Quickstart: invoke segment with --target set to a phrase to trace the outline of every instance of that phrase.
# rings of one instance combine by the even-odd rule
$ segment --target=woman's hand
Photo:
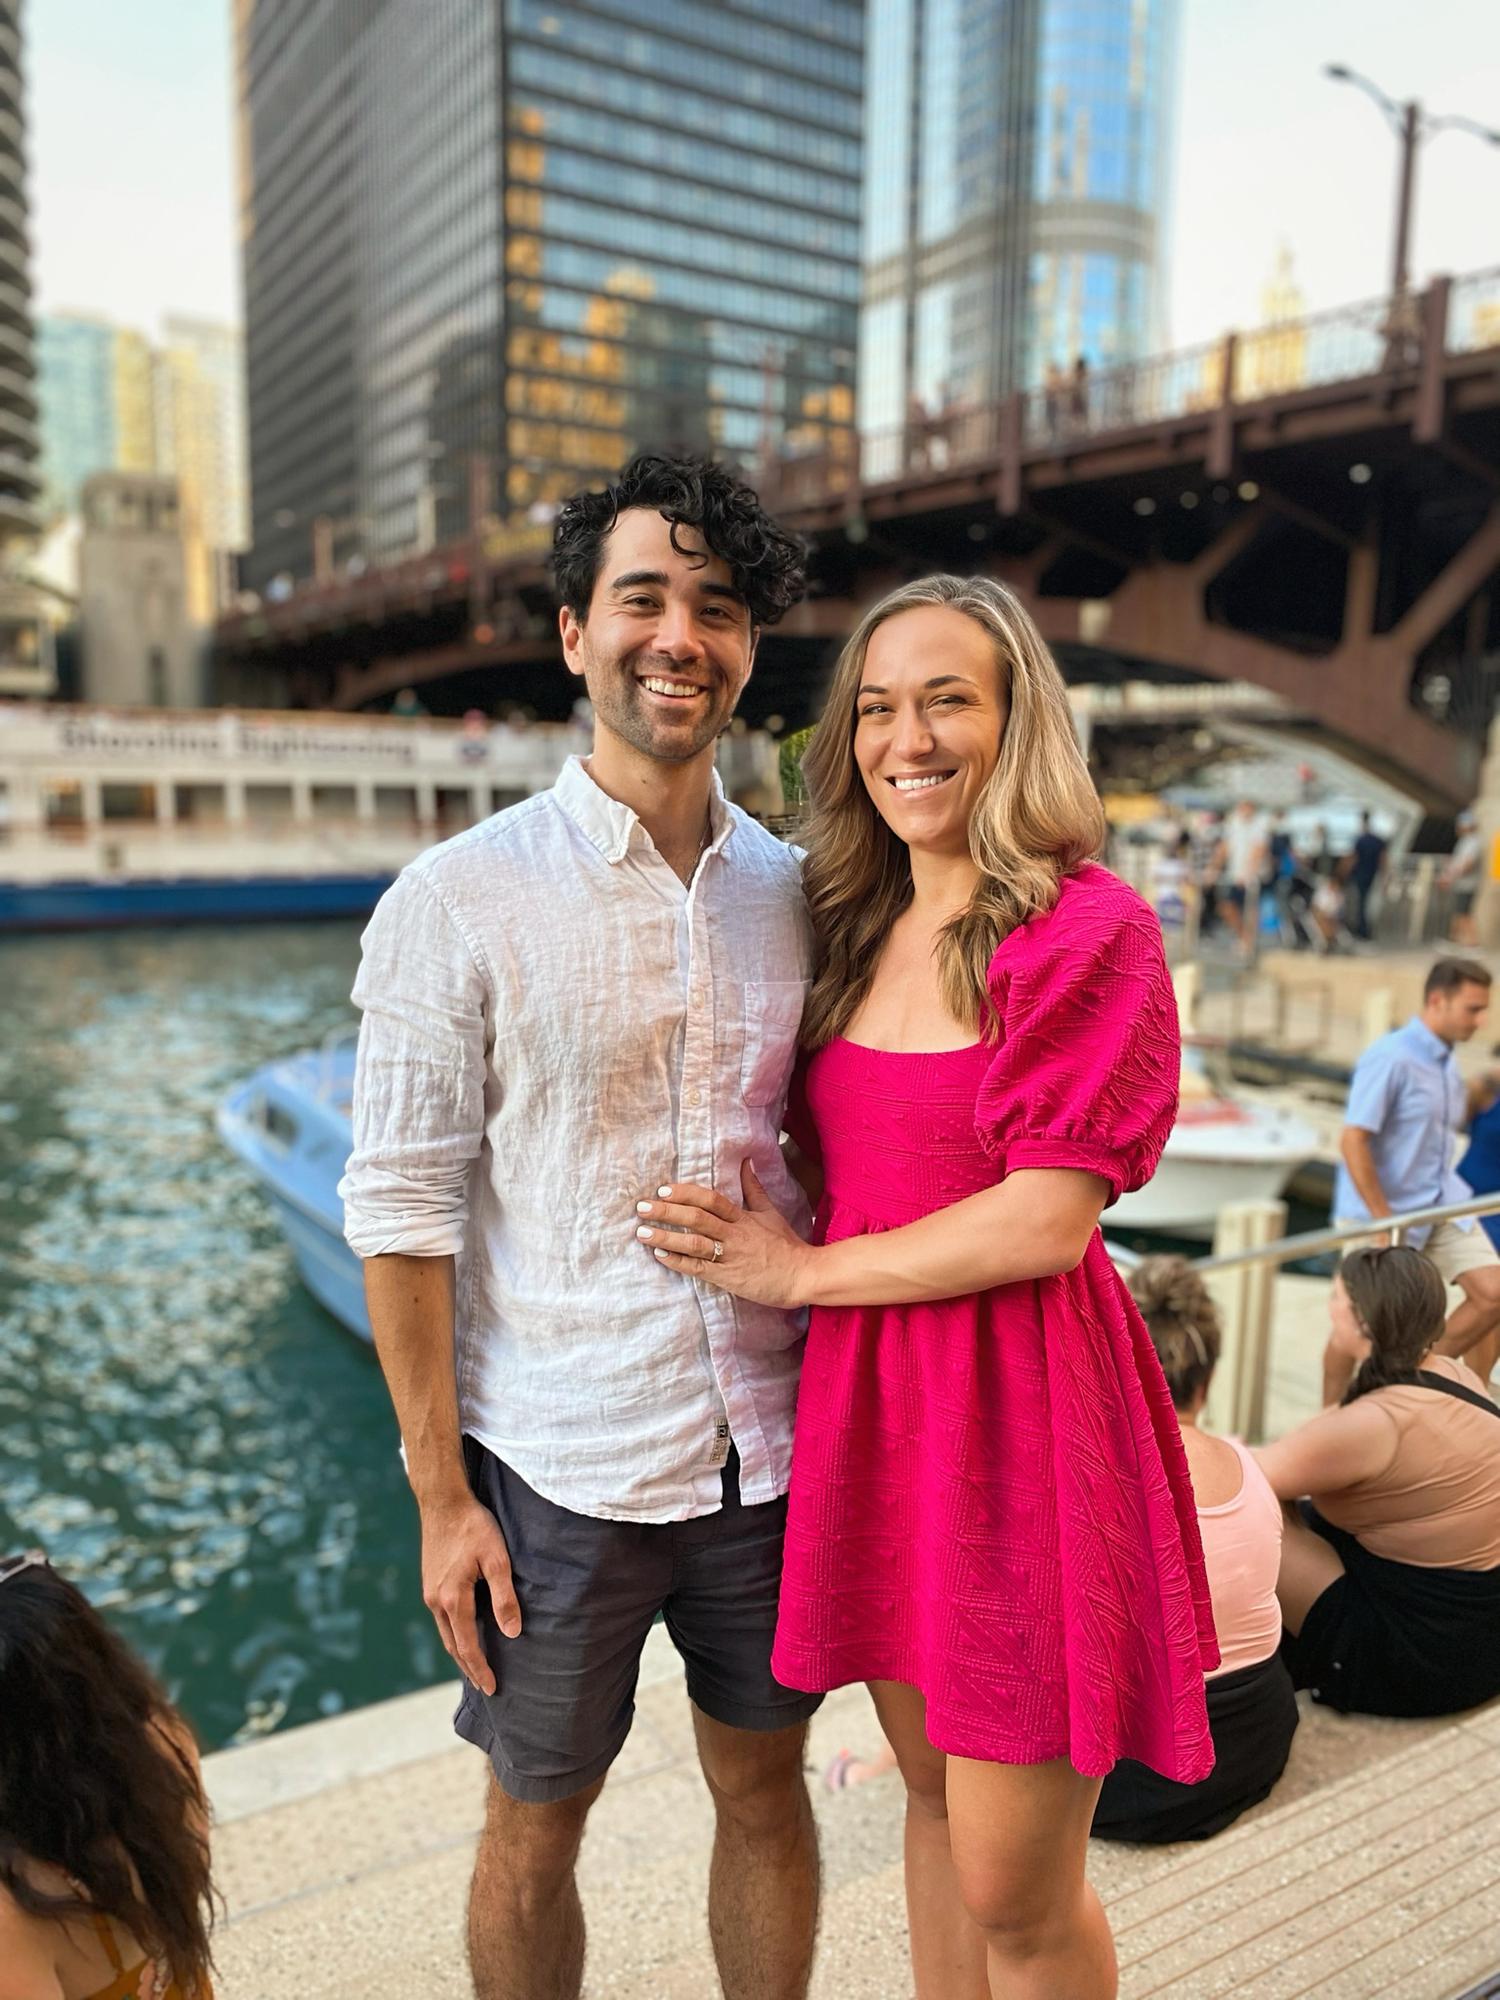
[[[809,1302],[810,1260],[817,1254],[776,1210],[747,1161],[742,1168],[743,1210],[714,1191],[695,1184],[678,1184],[658,1191],[655,1199],[639,1201],[637,1237],[664,1266],[741,1297],[774,1307],[793,1308]]]

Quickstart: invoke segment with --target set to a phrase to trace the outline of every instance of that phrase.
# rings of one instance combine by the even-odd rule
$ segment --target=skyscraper
[[[39,439],[35,385],[34,329],[29,263],[29,214],[26,171],[25,108],[20,0],[0,0],[0,549],[11,537],[33,534],[39,526]]]
[[[850,449],[857,333],[864,10],[860,0],[403,0],[358,10],[337,0],[236,0],[254,530],[250,582],[309,573],[315,542],[335,559],[386,560],[463,532],[474,518],[539,523],[558,496],[610,471],[636,446],[713,447],[746,461],[779,446],[837,457]]]
[[[154,357],[156,470],[176,477],[188,560],[188,592],[192,614],[206,622],[226,601],[231,587],[234,555],[248,547],[249,516],[242,334],[236,328],[211,321],[178,316],[166,319],[162,344]]]
[[[150,343],[137,331],[121,328],[99,315],[69,312],[44,315],[38,326],[38,346],[44,507],[50,516],[77,511],[84,480],[98,471],[152,472],[156,466],[154,365]]]
[[[38,415],[30,270],[21,0],[0,0],[0,695],[46,695],[56,686],[45,596],[24,573],[22,562],[41,526]]]
[[[1171,102],[1178,0],[871,0],[867,143],[871,161],[860,354],[860,427],[867,434],[906,425],[915,411],[990,402],[1082,357],[1095,370],[1140,357],[1161,342]]]

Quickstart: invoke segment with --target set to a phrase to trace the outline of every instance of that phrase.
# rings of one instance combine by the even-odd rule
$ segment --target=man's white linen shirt
[[[781,1156],[778,1136],[811,966],[811,941],[796,855],[713,789],[709,843],[686,887],[664,861],[633,811],[606,795],[573,757],[554,786],[418,857],[383,897],[365,932],[353,999],[363,1012],[354,1091],[354,1146],[342,1184],[346,1239],[358,1255],[456,1256],[455,1358],[461,1426],[544,1497],[582,1515],[653,1523],[717,1511],[730,1438],[739,1452],[742,1499],[764,1503],[787,1490],[802,1316],[743,1301],[662,1267],[635,1237],[636,1202],[670,1181],[709,1184],[738,1202],[746,1158],[780,1211],[805,1231],[807,1207]]]

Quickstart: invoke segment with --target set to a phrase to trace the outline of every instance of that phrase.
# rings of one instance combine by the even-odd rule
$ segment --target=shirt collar
[[[1405,1034],[1417,1052],[1436,1062],[1446,1061],[1453,1053],[1450,1045],[1432,1031],[1419,1016],[1415,1015],[1407,1023]]]
[[[555,784],[554,795],[561,809],[611,865],[624,859],[635,837],[649,839],[635,811],[606,794],[591,777],[581,756],[569,756]],[[706,852],[720,851],[733,831],[734,821],[726,802],[718,769],[712,771],[709,812],[712,836]]]

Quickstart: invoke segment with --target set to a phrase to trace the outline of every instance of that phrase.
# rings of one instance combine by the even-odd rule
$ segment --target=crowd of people
[[[1354,839],[1340,849],[1320,825],[1303,841],[1292,832],[1283,811],[1264,812],[1244,798],[1226,813],[1198,813],[1189,824],[1173,819],[1158,831],[1149,862],[1147,891],[1167,932],[1182,931],[1192,924],[1196,938],[1220,934],[1240,957],[1248,959],[1265,939],[1290,947],[1332,953],[1371,939],[1377,889],[1387,865],[1388,843],[1364,812]]]
[[[1472,1368],[1500,1321],[1499,1260],[1472,1245],[1359,1248],[1335,1285],[1325,1378],[1335,1403],[1278,1443],[1252,1450],[1203,1427],[1220,1332],[1202,1281],[1177,1259],[1149,1260],[1123,1281],[1098,1230],[1104,1208],[1151,1177],[1175,1118],[1181,1045],[1159,921],[1146,902],[1096,862],[1106,833],[1057,668],[1020,600],[994,580],[936,575],[903,585],[867,612],[843,651],[805,767],[812,810],[798,851],[725,800],[713,763],[765,629],[803,593],[803,551],[723,467],[646,455],[558,511],[554,549],[564,659],[592,699],[593,745],[552,787],[419,856],[382,900],[362,940],[353,1149],[340,1190],[421,1524],[421,1593],[463,1680],[454,1729],[486,1757],[490,1778],[468,1909],[469,1964],[478,2000],[577,2000],[586,1948],[575,1866],[589,1813],[630,1730],[642,1647],[659,1617],[680,1655],[714,1823],[707,1929],[725,2000],[803,2000],[815,1952],[821,1863],[804,1772],[808,1721],[830,1689],[867,1685],[904,1790],[907,1914],[916,2000],[1113,2000],[1114,1941],[1085,1869],[1091,1832],[1139,1842],[1211,1836],[1274,1786],[1296,1730],[1296,1686],[1334,1707],[1439,1714],[1500,1692],[1500,1413]],[[185,1724],[39,1551],[0,1565],[0,2000],[207,2000],[212,1890],[203,1792]],[[1436,967],[1422,1017],[1351,1095],[1346,1207],[1378,1237],[1468,1109],[1443,1060],[1483,1019],[1487,974]],[[1223,908],[1244,922],[1271,843],[1237,814],[1222,835]],[[1438,1257],[1465,1292],[1449,1316]]]
[[[1365,811],[1353,836],[1340,846],[1320,824],[1300,838],[1282,810],[1265,811],[1243,798],[1228,811],[1171,816],[1154,827],[1145,888],[1167,932],[1192,930],[1194,940],[1219,933],[1241,958],[1248,959],[1262,942],[1327,953],[1354,949],[1371,938],[1390,864],[1390,844]],[[1450,938],[1457,944],[1472,945],[1475,939],[1473,908],[1482,878],[1483,842],[1475,812],[1466,810],[1457,815],[1454,846],[1432,875]]]

